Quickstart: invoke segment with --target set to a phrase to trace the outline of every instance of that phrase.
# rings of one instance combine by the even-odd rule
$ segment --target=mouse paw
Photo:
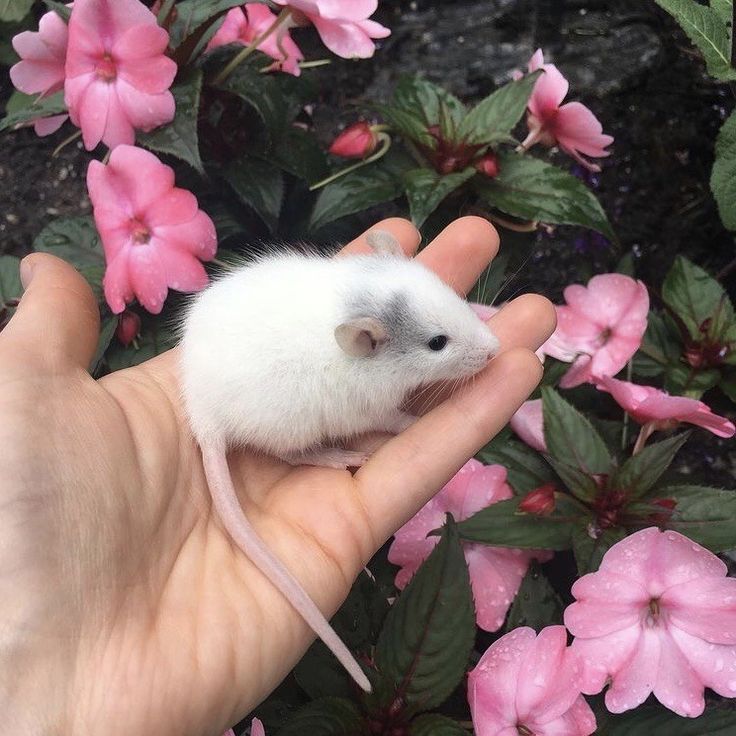
[[[343,470],[352,467],[360,467],[367,461],[369,454],[364,452],[348,450],[338,448],[318,447],[284,459],[292,465],[311,465],[334,468]]]

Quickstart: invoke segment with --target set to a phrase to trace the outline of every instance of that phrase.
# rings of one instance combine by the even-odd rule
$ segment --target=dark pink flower
[[[169,39],[168,33],[157,24],[155,16],[138,0],[76,0],[69,24],[69,44],[66,62],[65,98],[73,123],[81,128],[85,147],[91,151],[101,141],[111,148],[121,144],[134,144],[136,129],[147,131],[173,120],[175,112],[174,99],[169,89],[177,71],[176,63],[164,55]]]
[[[656,423],[658,429],[672,428],[681,422],[693,424],[704,428],[721,437],[732,437],[736,432],[736,428],[732,422],[724,417],[714,414],[704,402],[695,399],[678,396],[672,396],[654,387],[642,386],[608,377],[593,378],[598,389],[610,393],[619,405],[640,424]]]
[[[610,152],[603,150],[613,142],[612,136],[603,134],[601,124],[592,112],[580,102],[562,103],[569,90],[569,83],[554,65],[544,63],[542,51],[538,49],[529,61],[528,69],[530,73],[540,69],[545,70],[536,83],[528,104],[529,113],[527,120],[529,135],[521,145],[527,149],[539,142],[550,147],[557,145],[582,165],[593,171],[599,171],[600,167],[587,160],[582,156],[601,157],[609,156]]]
[[[544,435],[543,426],[543,408],[541,398],[524,402],[514,415],[510,421],[510,425],[513,431],[528,445],[539,452],[546,453],[547,451]]]
[[[446,512],[450,512],[457,522],[492,504],[512,497],[512,492],[506,481],[506,470],[500,465],[485,466],[472,458],[449,482],[445,487],[396,533],[388,555],[390,561],[402,567],[396,577],[396,586],[402,590],[437,543],[438,537],[426,537],[429,532],[443,525]],[[530,559],[541,555],[527,551],[467,543],[463,545],[468,565],[476,608],[477,626],[488,631],[495,631],[502,625],[509,607],[527,570]]]
[[[11,67],[10,72],[11,81],[17,89],[26,94],[50,95],[62,89],[64,85],[68,37],[68,25],[53,11],[44,14],[40,20],[38,32],[25,31],[13,37],[11,44],[22,60]]]
[[[223,24],[207,46],[208,50],[232,43],[239,43],[247,46],[268,30],[276,20],[277,16],[263,3],[248,3],[241,7],[232,8],[227,14]],[[259,44],[258,49],[278,62],[273,66],[298,77],[301,73],[299,62],[305,58],[289,34],[288,30],[284,29],[267,37]]]
[[[574,363],[559,383],[562,388],[570,388],[591,380],[593,376],[597,377],[614,375],[622,369],[640,346],[647,324],[649,298],[647,290],[643,283],[622,274],[613,273],[594,276],[585,287],[581,285],[570,285],[563,291],[567,305],[557,306],[557,327],[552,336],[541,348],[546,354],[563,361]]]
[[[103,284],[107,301],[114,313],[120,313],[134,297],[151,313],[160,313],[169,288],[187,292],[201,290],[208,282],[208,277],[200,261],[213,259],[217,246],[215,228],[209,217],[199,209],[195,196],[188,191],[174,187],[174,172],[151,153],[139,148],[122,145],[113,150],[108,165],[93,160],[88,167],[87,182],[96,225],[102,240],[107,266]]]
[[[346,158],[356,158],[361,159],[370,155],[376,148],[378,141],[377,135],[373,129],[367,122],[361,121],[350,126],[337,136],[330,146],[329,151],[331,154]]]
[[[704,711],[704,688],[709,687],[722,696],[736,698],[736,579],[726,577],[727,566],[713,554],[681,534],[652,527],[638,532],[615,544],[605,555],[598,571],[581,577],[572,587],[572,594],[578,600],[565,610],[565,625],[575,637],[572,648],[579,656],[583,668],[582,691],[587,694],[599,693],[610,680],[605,699],[608,710],[617,713],[637,707],[652,693],[666,707],[682,716],[697,717]]]
[[[291,10],[296,24],[312,22],[326,47],[339,56],[345,58],[368,58],[374,55],[375,47],[372,39],[390,36],[390,30],[376,22],[368,19],[377,9],[377,0],[351,0],[347,3],[343,0],[273,0],[277,5],[288,6]]]
[[[476,736],[588,736],[594,733],[597,725],[594,714],[581,694],[579,679],[579,665],[574,654],[567,645],[567,634],[563,626],[551,626],[543,629],[538,635],[529,627],[516,628],[493,643],[468,675],[468,697]]]

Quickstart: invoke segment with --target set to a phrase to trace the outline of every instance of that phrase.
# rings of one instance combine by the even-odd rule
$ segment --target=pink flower
[[[611,376],[619,372],[640,346],[647,324],[649,298],[647,290],[643,283],[620,274],[613,273],[594,276],[585,288],[581,285],[570,285],[563,291],[567,305],[557,306],[557,327],[555,333],[541,348],[546,354],[565,362],[574,362],[559,384],[562,388],[570,388],[591,380],[593,376]]]
[[[265,731],[264,727],[262,723],[258,718],[253,718],[251,726],[251,736],[265,736]]]
[[[134,144],[134,129],[148,131],[172,120],[175,113],[174,99],[169,90],[177,70],[176,63],[164,55],[169,39],[168,33],[157,25],[155,16],[138,0],[76,0],[69,24],[69,45],[66,62],[65,98],[73,123],[81,128],[85,147],[90,151],[102,141],[111,148],[121,144]]]
[[[232,43],[239,43],[243,45],[249,45],[272,26],[277,17],[267,6],[261,3],[248,3],[242,7],[237,7],[228,11],[224,22],[207,46],[208,50]],[[299,62],[305,58],[286,29],[267,38],[259,44],[258,49],[278,62],[274,66],[298,77],[301,73]]]
[[[372,127],[366,121],[361,121],[350,126],[337,136],[329,148],[331,154],[347,158],[356,158],[361,159],[366,157],[372,153],[376,148],[378,142],[378,138]]]
[[[528,68],[530,73],[540,69],[545,70],[536,83],[528,104],[529,113],[527,120],[529,135],[522,145],[526,150],[538,142],[551,147],[557,145],[582,165],[592,171],[599,171],[600,167],[588,161],[581,154],[593,157],[604,157],[610,155],[609,151],[603,150],[614,141],[611,136],[603,134],[601,124],[592,112],[580,102],[562,103],[569,90],[569,83],[554,65],[544,63],[542,51],[538,49],[529,61]]]
[[[537,399],[524,402],[524,403],[511,418],[510,425],[513,431],[528,445],[539,452],[546,453],[547,451],[544,435],[543,426],[543,408],[541,399]]]
[[[583,668],[582,691],[588,694],[600,693],[609,677],[612,682],[605,699],[608,710],[617,713],[637,707],[652,693],[666,707],[682,716],[697,717],[704,711],[704,686],[726,697],[736,697],[736,579],[726,577],[727,566],[710,552],[681,534],[652,527],[638,532],[615,544],[605,555],[598,571],[581,577],[572,587],[572,594],[578,600],[565,610],[565,624],[575,638],[571,649],[579,654]]]
[[[640,424],[656,423],[658,430],[671,428],[682,422],[693,424],[704,428],[721,437],[731,438],[736,432],[736,427],[727,418],[714,414],[706,404],[695,399],[677,396],[671,396],[665,392],[654,387],[638,385],[608,377],[594,378],[598,389],[610,393],[619,405]]]
[[[12,46],[22,59],[10,68],[11,81],[16,88],[26,94],[50,95],[62,89],[64,85],[65,73],[65,64],[68,41],[68,25],[53,11],[44,14],[40,20],[38,32],[25,31],[13,37]]]
[[[468,675],[468,697],[476,736],[516,736],[520,734],[535,734],[539,736],[587,736],[594,733],[597,725],[594,714],[581,694],[579,683],[579,665],[574,654],[567,646],[567,634],[563,626],[549,626],[537,634],[529,627],[516,628],[493,643]]]
[[[215,229],[209,217],[199,209],[195,196],[188,191],[174,187],[174,172],[151,153],[139,148],[123,145],[113,149],[108,166],[93,160],[88,167],[87,182],[96,225],[102,240],[107,266],[103,284],[107,301],[114,313],[121,313],[134,296],[151,313],[160,313],[169,288],[187,292],[201,290],[208,282],[208,277],[200,261],[213,259],[217,247]]]
[[[493,152],[485,154],[483,157],[475,161],[474,166],[478,172],[490,178],[495,178],[500,173],[500,168],[498,158]]]
[[[506,469],[499,465],[486,466],[472,458],[449,482],[445,487],[396,533],[388,555],[390,561],[401,567],[394,583],[402,590],[437,543],[438,537],[426,537],[430,531],[444,525],[446,512],[450,512],[457,522],[492,504],[512,497],[512,492],[506,481]],[[502,625],[509,607],[527,570],[530,559],[540,555],[520,550],[467,543],[463,546],[468,565],[475,602],[477,625],[484,630],[495,631]]]
[[[310,22],[314,25],[324,44],[335,54],[344,58],[368,58],[374,55],[375,47],[372,39],[390,36],[390,30],[377,23],[368,19],[377,9],[377,0],[351,0],[347,3],[343,0],[273,0],[277,5],[288,6],[291,10],[296,25]]]

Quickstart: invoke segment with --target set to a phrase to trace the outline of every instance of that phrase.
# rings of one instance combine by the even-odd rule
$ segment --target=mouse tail
[[[358,663],[302,586],[275,555],[267,547],[248,520],[243,511],[233,485],[224,448],[205,443],[201,446],[205,473],[215,509],[226,530],[239,547],[267,578],[274,584],[317,635],[333,653],[357,684],[366,692],[371,692],[370,682]]]

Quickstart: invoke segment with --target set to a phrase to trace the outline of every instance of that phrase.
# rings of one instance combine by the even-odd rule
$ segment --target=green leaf
[[[44,0],[45,5],[51,10],[55,11],[62,19],[68,23],[71,16],[71,8],[66,5],[65,3],[54,0]]]
[[[367,725],[360,712],[356,703],[346,699],[329,697],[313,701],[297,712],[287,724],[278,731],[278,736],[328,736],[368,736],[370,732]]]
[[[562,601],[541,570],[537,562],[533,561],[527,573],[522,581],[518,592],[510,609],[505,630],[510,631],[517,627],[524,626],[529,626],[538,632],[547,625],[558,624],[562,623],[562,615],[563,605]]]
[[[398,198],[403,193],[403,184],[398,176],[379,161],[344,176],[320,189],[310,220],[310,229],[316,230],[340,218]]]
[[[598,231],[612,241],[616,241],[616,236],[598,200],[581,180],[565,171],[534,157],[502,150],[499,155],[499,174],[494,178],[478,177],[475,184],[476,191],[482,199],[505,213],[528,220],[556,224],[578,225]]]
[[[440,124],[440,108],[444,106],[454,124],[458,126],[467,112],[462,102],[446,90],[424,79],[417,77],[403,77],[396,86],[393,97],[393,106],[410,113],[420,113],[427,127]]]
[[[575,525],[588,518],[588,514],[577,503],[565,495],[557,493],[555,497],[555,508],[552,514],[544,516],[519,512],[518,508],[521,498],[515,498],[495,503],[458,523],[458,530],[463,540],[498,546],[538,549],[565,550],[571,548],[571,534]]]
[[[184,0],[176,5],[176,18],[169,29],[171,49],[175,49],[187,38],[208,21],[226,12],[230,9],[242,4],[242,0]]]
[[[61,218],[53,221],[42,230],[33,242],[33,250],[50,253],[72,264],[86,278],[96,295],[98,302],[103,302],[102,281],[105,270],[105,260],[99,237],[91,216]]]
[[[409,204],[412,222],[419,228],[447,196],[456,190],[475,175],[476,171],[473,167],[469,167],[464,170],[446,175],[442,175],[431,169],[419,168],[405,173],[406,194]]]
[[[554,390],[548,387],[543,387],[542,392],[545,442],[551,457],[555,460],[580,469],[590,474],[608,474],[611,464],[611,459],[605,444],[588,419],[566,401]]]
[[[728,550],[736,548],[736,492],[698,486],[672,486],[657,489],[657,498],[670,498],[678,502],[666,526],[685,535],[694,541],[715,552]]]
[[[299,685],[310,698],[314,700],[325,697],[338,697],[351,698],[353,691],[350,679],[345,670],[322,641],[316,640],[293,670],[294,677]]]
[[[492,442],[487,445],[476,456],[485,464],[499,464],[506,468],[508,475],[508,482],[516,494],[521,495],[548,483],[555,481],[555,477],[548,464],[540,454],[525,444],[515,440],[505,440],[498,442]]]
[[[598,530],[596,536],[591,536],[591,530],[595,527],[587,525],[575,527],[572,536],[573,549],[579,576],[596,571],[599,567],[603,557],[609,548],[627,536],[626,529],[615,527],[603,530]]]
[[[16,308],[15,306],[7,306],[8,304],[20,299],[23,293],[23,288],[20,280],[19,271],[20,258],[8,255],[0,255],[0,331],[14,313]]]
[[[736,80],[736,71],[730,65],[730,40],[727,26],[713,9],[699,4],[696,0],[656,0],[657,4],[674,17],[690,39],[700,50],[705,60],[708,73],[722,81]]]
[[[138,142],[143,146],[154,151],[171,155],[189,164],[200,174],[205,174],[200,154],[197,128],[202,80],[202,71],[197,69],[191,69],[183,74],[171,89],[176,105],[176,114],[173,121],[151,132],[138,135]]]
[[[598,487],[593,477],[588,473],[578,467],[575,467],[563,462],[558,461],[551,457],[547,457],[548,462],[562,481],[565,487],[571,492],[573,496],[586,502],[591,502],[598,496]]]
[[[283,170],[311,184],[316,182],[328,175],[327,161],[324,151],[313,136],[300,128],[290,127],[270,152],[269,159],[277,166]]]
[[[715,151],[715,157],[710,180],[710,186],[717,203],[720,216],[725,227],[732,231],[736,230],[736,112],[732,112],[721,128],[716,138]]]
[[[242,201],[253,209],[263,220],[271,232],[276,231],[284,193],[284,184],[282,172],[270,163],[255,157],[244,157],[239,160],[225,167],[222,175]]]
[[[693,339],[700,340],[707,334],[718,337],[734,323],[734,311],[732,303],[722,286],[704,270],[693,263],[683,256],[678,255],[667,275],[662,287],[662,299],[684,322]],[[711,323],[705,334],[699,329],[709,319]]]
[[[716,13],[723,23],[729,26],[732,22],[733,5],[732,0],[710,0],[710,8]]]
[[[713,704],[709,706],[704,714],[696,718],[681,717],[660,706],[644,706],[620,715],[609,714],[605,736],[732,736],[736,731],[736,711]]]
[[[440,714],[434,713],[421,715],[411,722],[408,736],[468,736],[468,732],[457,722]]]
[[[626,492],[628,498],[632,500],[642,498],[650,490],[673,461],[676,454],[690,436],[690,432],[684,432],[651,445],[645,446],[643,450],[629,458],[620,468],[616,470],[610,480],[609,487]]]
[[[0,22],[14,22],[21,21],[29,12],[33,4],[34,0],[0,0]]]
[[[37,118],[42,118],[66,112],[66,106],[64,102],[64,94],[62,90],[52,95],[41,99],[34,98],[32,103],[7,114],[0,122],[0,131],[7,130],[31,121]]]
[[[653,376],[660,375],[668,364],[675,364],[679,361],[683,347],[680,340],[679,335],[673,327],[671,318],[666,319],[658,312],[650,311],[648,315],[647,329],[641,346],[635,357],[633,368],[635,374],[643,376]]]
[[[401,693],[410,711],[414,712],[431,709],[444,701],[463,677],[475,636],[475,616],[469,574],[455,524],[449,516],[438,544],[390,609],[377,643],[374,661],[388,686],[383,705],[393,702],[397,693]]]
[[[177,336],[169,321],[160,317],[144,318],[140,336],[136,340],[138,347],[134,344],[124,347],[116,341],[112,342],[105,356],[105,360],[111,371],[115,371],[137,365],[174,347],[177,341]]]
[[[378,108],[386,122],[403,136],[422,145],[432,149],[436,148],[437,143],[436,139],[432,137],[428,131],[427,124],[422,117],[415,112],[388,105],[380,105]]]
[[[531,92],[543,70],[539,70],[518,80],[507,84],[492,93],[472,109],[463,119],[458,130],[458,139],[464,139],[471,144],[490,143],[508,136],[524,114]]]
[[[736,403],[736,372],[730,372],[722,377],[718,386],[732,402]]]

